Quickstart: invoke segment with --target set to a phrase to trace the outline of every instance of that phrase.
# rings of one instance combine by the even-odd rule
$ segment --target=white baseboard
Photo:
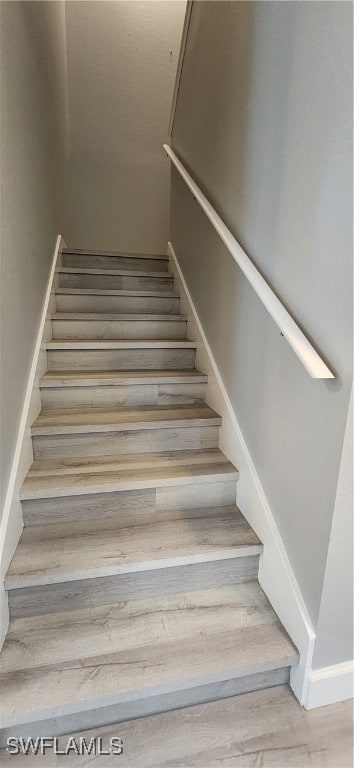
[[[317,669],[311,671],[309,676],[310,680],[308,687],[306,700],[304,703],[305,709],[311,709],[342,701],[353,698],[354,694],[354,660],[330,666]]]
[[[23,522],[19,492],[24,479],[33,460],[32,440],[30,434],[30,427],[40,410],[40,399],[39,380],[47,369],[47,364],[45,344],[52,336],[51,324],[50,320],[51,314],[55,309],[55,289],[58,283],[58,274],[61,258],[61,252],[65,244],[63,239],[59,234],[56,239],[52,262],[42,309],[41,316],[28,379],[15,448],[0,526],[0,555],[1,565],[0,576],[1,580],[0,591],[0,647],[1,649],[8,627],[9,617],[7,595],[4,588],[4,577],[15,550],[23,528]]]
[[[168,242],[168,252],[170,259],[170,270],[174,274],[176,285],[181,297],[181,312],[188,316],[187,331],[188,338],[197,341],[196,367],[208,376],[207,403],[222,416],[222,426],[220,430],[220,447],[225,454],[240,471],[237,494],[237,503],[243,514],[264,545],[264,551],[260,559],[259,580],[261,586],[282,623],[299,651],[300,661],[291,671],[291,686],[300,703],[305,705],[315,639],[315,633],[292,568],[257,472],[249,452],[230,400],[225,388],[213,354],[206,337],[172,245]]]

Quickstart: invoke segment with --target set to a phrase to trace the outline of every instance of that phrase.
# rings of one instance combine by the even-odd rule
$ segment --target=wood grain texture
[[[188,340],[98,340],[93,338],[82,340],[67,340],[63,339],[59,340],[51,339],[46,344],[46,348],[48,352],[55,350],[68,350],[76,352],[82,350],[114,350],[118,349],[127,350],[133,350],[148,349],[152,350],[165,349],[171,350],[180,349],[196,349],[198,343]]]
[[[150,297],[161,298],[161,294],[159,291],[139,290],[104,289],[98,288],[71,288],[57,287],[55,293],[57,295],[100,295],[105,297],[114,296],[123,296],[127,298],[144,297]],[[179,298],[179,294],[173,289],[163,298],[170,298],[175,297]]]
[[[115,275],[128,277],[132,276],[151,277],[162,280],[167,276],[173,280],[173,278],[167,270],[163,273],[155,274],[151,275],[151,272],[147,270],[139,271],[128,269],[116,269],[110,268],[106,269],[90,268],[76,268],[62,267],[58,270],[60,275],[71,274],[78,274],[98,276],[102,275],[115,276]]]
[[[185,484],[160,486],[156,488],[156,509],[158,513],[165,510],[186,510],[201,505],[206,509],[210,506],[223,506],[235,503],[236,499],[237,479],[237,473],[231,473],[223,476],[216,474],[208,478],[208,482],[205,482],[205,478],[200,478],[200,483],[196,477],[196,482]]]
[[[235,468],[218,449],[202,451],[175,451],[128,456],[96,457],[83,459],[75,457],[62,459],[57,461],[45,460],[35,461],[26,477],[21,490],[21,499],[48,498],[97,493],[108,493],[116,491],[127,491],[145,488],[157,488],[171,486],[180,486],[184,484],[206,483],[239,478]]]
[[[32,435],[53,434],[88,433],[106,431],[106,432],[142,429],[152,429],[167,428],[175,425],[183,427],[188,426],[200,426],[204,424],[221,425],[221,419],[205,402],[198,405],[181,405],[176,408],[165,406],[157,406],[153,407],[139,406],[135,408],[120,408],[110,410],[100,409],[77,410],[73,409],[43,410],[35,420],[31,428]]]
[[[109,408],[127,406],[146,405],[191,404],[205,401],[207,377],[196,370],[177,371],[116,371],[80,372],[47,372],[40,381],[40,385],[42,405],[44,409],[71,408],[89,408],[104,407]]]
[[[91,524],[87,521],[72,524],[29,527],[24,530],[6,577],[6,589],[13,589],[34,585],[77,580],[137,571],[219,559],[253,556],[261,552],[260,542],[236,507],[211,508],[208,515],[203,515],[203,509],[194,509],[193,513],[183,514],[177,519],[166,519],[156,523],[153,515],[143,524],[125,527],[115,526],[111,519],[109,526],[101,521]]]
[[[211,588],[162,597],[160,602],[154,598],[114,603],[103,609],[97,608],[91,612],[86,609],[65,612],[59,617],[54,614],[12,621],[8,641],[4,649],[1,672],[4,676],[20,671],[27,672],[31,670],[65,664],[69,661],[82,659],[83,648],[87,657],[108,655],[117,650],[122,653],[132,651],[132,640],[136,639],[136,649],[145,648],[149,654],[149,646],[168,648],[169,643],[175,643],[183,639],[200,639],[200,620],[204,623],[210,636],[231,632],[235,634],[235,645],[237,645],[237,632],[253,628],[258,638],[260,655],[256,656],[254,648],[243,648],[238,651],[240,656],[256,663],[272,657],[271,650],[263,645],[262,630],[266,627],[277,627],[279,623],[266,598],[257,584],[253,583],[227,587]],[[279,639],[284,648],[286,659],[289,653],[295,655],[293,645],[281,635]],[[128,686],[122,681],[121,691],[132,685],[129,670],[125,669]],[[21,631],[25,638],[23,647],[13,641]],[[133,687],[138,682],[137,669],[133,674]],[[147,673],[153,678],[159,675],[158,669]],[[161,612],[164,620],[164,628],[161,632]],[[182,665],[180,673],[184,674]],[[50,698],[54,695],[48,692]],[[214,660],[219,663],[223,660]]]
[[[115,492],[81,496],[65,497],[55,497],[48,499],[38,499],[22,501],[23,518],[25,527],[49,524],[63,524],[80,522],[84,520],[94,522],[114,519],[116,525],[120,523],[124,526],[139,524],[140,520],[148,519],[156,510],[156,489],[152,488],[125,492]]]
[[[155,473],[164,477],[174,477],[177,471],[177,477],[189,477],[191,472],[221,472],[229,471],[237,477],[239,473],[219,448],[199,452],[191,450],[136,454],[129,456],[123,454],[103,457],[91,457],[84,459],[77,457],[67,457],[57,460],[44,459],[35,461],[32,465],[29,474],[32,477],[76,474],[83,471],[87,475],[100,472],[120,471],[127,473],[133,472],[135,477],[140,477],[140,473],[146,474],[155,478]]]
[[[82,409],[63,409],[59,411],[50,410],[41,412],[31,428],[35,458],[64,457],[100,456],[123,453],[149,452],[218,447],[218,428],[222,420],[205,404],[197,405],[181,405],[175,409],[162,406],[150,407],[140,406],[133,409],[125,408],[118,408],[108,411],[98,408],[86,410]]]
[[[207,376],[199,371],[195,369],[166,370],[165,369],[152,371],[91,371],[85,372],[73,371],[53,372],[49,371],[40,379],[40,387],[71,387],[100,386],[157,384],[177,384],[195,382],[207,383]]]
[[[69,434],[36,435],[32,437],[34,454],[35,458],[43,458],[90,457],[94,456],[98,458],[114,454],[132,454],[136,453],[193,449],[197,451],[217,447],[219,440],[219,426],[210,426],[207,422],[200,426],[182,427],[177,425],[167,428],[148,429],[142,428],[105,432],[100,432]]]
[[[86,321],[79,318],[76,320],[52,319],[53,339],[60,339],[156,339],[182,339],[186,338],[186,322],[178,320],[172,321],[170,319],[164,320],[149,321],[119,320],[104,319],[95,321],[91,319]]]
[[[154,717],[150,720],[149,716],[183,708],[190,712],[193,706],[204,703],[235,696],[273,686],[280,686],[289,681],[289,668],[284,667],[215,683],[179,690],[142,699],[72,714],[68,716],[43,720],[32,723],[21,724],[21,733],[22,737],[54,736],[76,732],[76,736],[82,735],[89,740],[94,734],[104,739],[124,733],[125,754],[128,750],[127,745],[132,746],[134,756],[143,752],[144,757],[139,766],[146,768],[147,764],[146,759],[154,754],[152,747],[154,740],[153,730],[157,719],[157,726],[160,719]],[[148,749],[146,750],[144,735],[138,747],[134,740],[134,730],[130,738],[123,722],[128,720],[128,728],[134,724],[139,728],[138,735],[145,722],[152,732],[148,736]],[[38,766],[37,757],[33,758],[28,756],[11,757],[11,765]],[[18,736],[18,726],[3,729],[0,733],[0,746],[5,746],[7,737]],[[61,758],[54,756],[47,751],[45,768],[61,765]],[[99,756],[100,765],[116,765],[117,758]],[[75,755],[65,756],[65,764],[77,766]],[[166,766],[166,751],[160,743],[162,766]],[[85,756],[79,764],[87,767],[90,763]],[[62,749],[66,747],[66,737],[59,740]],[[201,764],[201,768],[210,764],[206,762]],[[178,721],[175,730],[178,736]],[[136,768],[135,762],[128,764]],[[130,718],[134,718],[133,723],[129,722]],[[140,749],[143,742],[144,750]],[[170,741],[164,742],[170,746]]]
[[[181,485],[87,495],[65,496],[24,500],[22,502],[23,517],[25,526],[35,525],[73,523],[85,520],[96,522],[113,518],[116,524],[124,526],[141,524],[154,513],[154,520],[158,522],[167,519],[178,519],[183,511],[192,510],[198,505],[202,505],[206,515],[212,506],[225,506],[236,503],[236,478],[228,474],[229,480],[220,480],[216,474],[215,479],[206,483],[192,483],[188,485]]]
[[[95,386],[78,386],[72,387],[66,386],[41,388],[41,401],[44,409],[72,408],[76,409],[80,408],[84,410],[88,408],[104,408],[109,409],[113,408],[158,405],[196,404],[205,402],[206,384],[200,383],[183,383],[179,384],[151,384],[122,385],[116,384],[112,386],[103,385]]]
[[[173,289],[173,278],[164,272],[153,272],[147,273],[129,272],[121,270],[114,271],[108,270],[84,270],[76,271],[67,269],[59,271],[60,287],[79,288],[114,289],[130,291],[139,290],[165,292],[171,292]]]
[[[125,269],[142,271],[146,270],[151,271],[166,271],[168,264],[168,256],[155,256],[147,254],[136,254],[132,255],[123,253],[121,254],[108,253],[110,254],[68,252],[62,254],[62,263],[64,267],[79,268],[77,267],[105,269]]]
[[[98,579],[87,579],[70,583],[64,582],[12,590],[9,594],[10,617],[26,617],[70,610],[86,607],[90,607],[130,600],[139,600],[143,598],[159,597],[189,591],[204,589],[205,585],[216,587],[246,583],[257,580],[259,555],[242,558],[217,560],[177,566],[164,569],[139,571],[110,576],[102,576]]]
[[[164,347],[110,347],[106,348],[103,346],[95,349],[72,347],[71,349],[49,348],[47,353],[48,367],[50,371],[88,371],[105,369],[109,371],[126,370],[153,370],[158,369],[195,368],[195,348],[170,346],[165,342]],[[123,344],[123,342],[113,342],[109,344]],[[169,342],[173,344],[181,344],[185,342]],[[102,345],[109,343],[102,341]]]
[[[60,723],[66,734],[74,735],[77,731],[89,744],[91,737],[102,738],[103,744],[108,745],[111,737],[119,736],[123,742],[123,754],[118,758],[114,756],[101,756],[96,760],[104,768],[119,764],[124,768],[212,768],[290,768],[353,768],[353,701],[346,701],[307,712],[300,706],[287,686],[285,669],[243,680],[246,693],[236,696],[240,691],[225,683],[193,692],[187,697],[183,692],[171,702],[171,696],[159,701],[165,711],[175,707],[176,711],[156,713],[144,718],[146,711],[142,710],[141,718],[119,723],[119,708],[107,710],[103,716],[110,725],[83,730],[81,716],[74,716]],[[48,753],[46,768],[56,768],[68,765],[77,768],[87,768],[94,759],[75,755],[54,757]],[[4,754],[4,765],[36,766],[43,764],[36,758],[23,757],[19,759]],[[58,723],[51,721],[40,733],[51,734]],[[59,748],[64,750],[68,739],[67,735],[59,739]],[[34,727],[23,735],[36,734]],[[136,717],[133,704],[130,717]],[[90,727],[93,721],[87,717],[86,721]],[[194,706],[198,697],[203,703]]]
[[[146,697],[170,692],[178,688],[189,688],[287,666],[297,660],[297,654],[260,589],[254,582],[228,588],[212,589],[113,605],[71,613],[50,615],[14,621],[4,648],[2,663],[2,726],[7,727],[31,719],[44,719],[77,711],[80,706],[85,709],[119,703],[132,698]],[[16,641],[18,637],[26,643],[20,647]]]
[[[157,314],[161,313],[168,314],[177,314],[179,307],[179,298],[173,295],[169,296],[157,295],[142,295],[123,293],[115,293],[104,294],[101,292],[62,292],[56,294],[56,306],[58,311],[69,312],[92,312],[103,313],[107,312],[126,313],[146,313]]]
[[[165,254],[131,252],[106,250],[88,249],[75,249],[68,247],[63,249],[63,255],[70,254],[89,255],[99,255],[111,257],[122,256],[128,257],[131,261],[137,258],[147,259],[162,260],[168,260],[168,256]]]
[[[196,343],[184,340],[96,340],[52,340],[47,343],[48,370],[125,370],[194,368]]]
[[[93,505],[93,497],[87,497],[88,507],[85,511],[85,515],[74,517],[78,510],[73,507],[72,517],[66,517],[64,513],[57,517],[52,509],[52,514],[48,514],[48,504],[42,503],[42,508],[47,510],[48,520],[36,520],[36,525],[26,522],[23,534],[28,541],[30,537],[47,538],[58,538],[57,533],[59,529],[68,526],[73,535],[84,533],[92,535],[96,532],[113,531],[115,537],[118,529],[152,525],[172,522],[187,525],[186,521],[202,518],[217,518],[226,517],[231,514],[235,515],[237,509],[234,503],[227,505],[218,506],[186,507],[168,508],[163,507],[157,508],[156,501],[156,491],[149,489],[128,493],[117,493],[106,497],[102,494]],[[112,496],[111,503],[107,500]],[[88,514],[91,507],[92,515]]]
[[[137,321],[142,323],[155,321],[176,322],[187,322],[187,315],[175,314],[166,316],[166,314],[127,313],[120,313],[108,312],[96,313],[60,312],[56,312],[51,315],[51,321],[65,321],[69,320],[82,321],[98,321],[102,320],[113,321]],[[94,338],[94,335],[89,338]]]

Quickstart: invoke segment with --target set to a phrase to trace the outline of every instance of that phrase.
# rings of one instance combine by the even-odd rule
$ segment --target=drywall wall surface
[[[65,204],[68,161],[67,98],[65,34],[65,7],[63,2],[1,2],[1,509],[5,498],[29,373],[57,234],[65,234]]]
[[[336,381],[312,380],[220,241],[176,171],[172,173],[171,210],[171,240],[276,521],[313,622],[317,623],[335,500],[352,377],[352,8],[349,2],[195,2],[193,6],[173,133],[173,148],[267,280],[336,373]]]
[[[86,2],[79,1],[66,3],[71,150],[70,173],[70,216],[69,243],[71,247],[139,252],[165,253],[168,236],[169,210],[169,166],[165,161],[161,145],[166,137],[186,3],[182,1],[157,2],[144,0],[111,2],[103,0]]]
[[[353,587],[353,430],[353,397],[351,397],[343,447],[339,478],[324,581],[313,661],[313,668],[326,667],[353,659],[354,642],[353,633],[353,608],[354,604]]]

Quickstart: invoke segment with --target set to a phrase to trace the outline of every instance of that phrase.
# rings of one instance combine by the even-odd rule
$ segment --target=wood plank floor
[[[48,750],[45,757],[11,757],[3,752],[1,756],[1,765],[52,768],[71,766],[77,768],[117,766],[121,768],[348,768],[353,765],[353,702],[349,701],[306,712],[298,703],[287,686],[279,686],[222,700],[80,733],[87,741],[93,736],[102,736],[104,746],[108,745],[110,737],[120,737],[123,741],[123,755],[90,757],[66,756],[55,756]],[[69,736],[59,737],[59,747],[66,745]]]

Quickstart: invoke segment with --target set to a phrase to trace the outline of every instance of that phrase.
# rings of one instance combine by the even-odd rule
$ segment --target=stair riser
[[[143,405],[168,405],[189,404],[205,402],[206,390],[206,384],[198,383],[194,384],[144,385],[128,385],[81,387],[41,388],[41,400],[43,409],[75,408],[104,407],[110,408],[115,407],[133,407]]]
[[[114,312],[124,314],[128,313],[137,314],[143,313],[150,314],[178,314],[179,310],[179,298],[175,297],[166,297],[122,296],[118,296],[67,294],[56,294],[56,305],[58,311],[68,312],[72,311],[79,312]]]
[[[87,350],[49,350],[47,353],[48,369],[52,371],[75,370],[133,370],[176,369],[195,368],[195,348],[169,349],[163,348],[139,349],[131,349],[101,350],[97,349]]]
[[[44,614],[61,611],[76,610],[86,607],[109,604],[127,600],[160,597],[186,591],[201,589],[207,584],[209,588],[256,580],[258,572],[259,554],[230,559],[148,570],[89,579],[28,587],[20,589],[8,589],[10,617],[21,617]]]
[[[175,691],[134,701],[128,701],[97,709],[93,709],[29,724],[19,724],[10,728],[2,730],[0,736],[0,748],[6,747],[6,738],[17,737],[20,733],[23,738],[47,736],[58,736],[65,734],[84,731],[129,720],[196,705],[271,687],[289,683],[290,671],[289,666],[223,681]]]
[[[219,426],[198,426],[194,427],[183,427],[142,429],[112,432],[80,433],[63,435],[32,436],[35,459],[50,458],[97,456],[153,452],[177,450],[214,448],[218,447],[219,431]]]
[[[168,259],[163,259],[131,258],[123,256],[107,256],[95,254],[63,254],[62,258],[64,267],[74,268],[97,269],[115,269],[145,271],[167,271],[168,267]]]
[[[180,321],[111,321],[59,320],[52,320],[53,338],[58,339],[176,339],[186,339],[186,333],[187,323]]]
[[[155,522],[166,519],[178,519],[181,512],[191,509],[224,506],[235,503],[237,483],[235,478],[225,480],[217,480],[209,482],[198,482],[187,485],[177,485],[129,491],[60,497],[22,501],[22,511],[25,526],[72,523],[91,520],[93,521],[114,519],[122,527],[138,525],[150,520],[153,512]]]
[[[115,290],[142,291],[154,291],[169,292],[173,291],[174,283],[173,277],[140,276],[90,274],[80,273],[60,273],[60,286],[68,288],[89,288]]]

